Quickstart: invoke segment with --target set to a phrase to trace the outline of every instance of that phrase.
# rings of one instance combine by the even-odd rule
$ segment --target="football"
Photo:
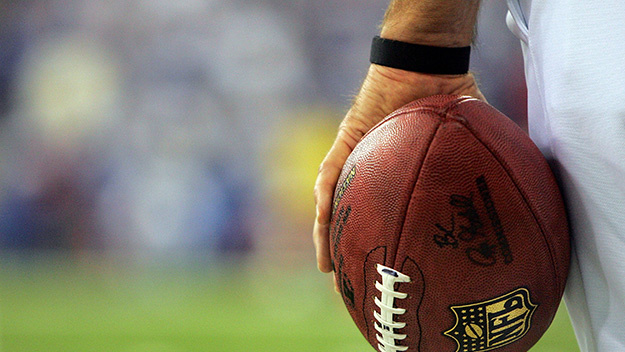
[[[335,189],[330,230],[330,247],[336,280],[344,302],[354,322],[371,345],[380,352],[411,351],[428,352],[526,351],[537,342],[552,322],[562,297],[569,265],[570,248],[566,214],[559,189],[547,161],[526,134],[514,122],[485,102],[471,97],[440,95],[415,101],[390,114],[364,136],[348,158]]]

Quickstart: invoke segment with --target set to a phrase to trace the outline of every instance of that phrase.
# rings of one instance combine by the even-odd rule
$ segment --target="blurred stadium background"
[[[316,272],[310,235],[313,217],[312,188],[318,165],[334,137],[335,130],[367,68],[369,44],[382,17],[387,1],[361,0],[291,1],[251,0],[57,0],[0,0],[0,351],[370,351],[332,289],[330,277]],[[505,8],[501,0],[484,0],[472,65],[490,102],[524,126],[525,91],[519,47],[504,25]],[[534,351],[577,351],[564,308],[550,330]]]

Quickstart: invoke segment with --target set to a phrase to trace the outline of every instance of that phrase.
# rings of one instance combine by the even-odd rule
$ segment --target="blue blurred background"
[[[307,231],[311,220],[311,185],[318,163],[367,68],[368,46],[382,17],[385,3],[377,1],[253,1],[167,0],[101,1],[86,0],[44,1],[1,1],[0,64],[0,185],[0,244],[7,249],[144,249],[155,251],[174,249],[249,252],[269,245],[292,249],[294,245],[309,246],[308,239],[301,241],[292,234]],[[504,8],[496,1],[485,2],[472,64],[491,103],[521,122],[524,115],[524,86],[516,42],[503,25]]]
[[[332,141],[338,124],[368,67],[368,48],[388,2],[368,0],[287,1],[145,0],[37,0],[1,1],[0,6],[0,260],[0,347],[4,351],[180,351],[281,350],[286,334],[283,329],[262,330],[286,320],[291,329],[309,337],[310,351],[367,350],[332,291],[330,278],[316,273],[310,236],[314,214],[312,189],[318,165]],[[472,63],[488,101],[525,126],[525,86],[518,42],[505,27],[505,6],[502,1],[484,0]],[[235,315],[241,322],[235,332],[222,326]],[[325,325],[325,331],[311,331],[310,326]],[[283,311],[273,313],[276,300]]]

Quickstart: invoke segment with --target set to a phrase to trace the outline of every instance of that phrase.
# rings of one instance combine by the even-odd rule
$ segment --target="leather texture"
[[[409,295],[406,300],[397,300],[398,308],[407,309],[406,313],[395,318],[407,324],[399,333],[408,335],[396,345],[409,347],[408,351],[527,351],[549,327],[561,300],[568,270],[570,250],[566,213],[558,187],[545,159],[526,134],[510,120],[490,105],[474,98],[457,96],[434,96],[413,102],[391,114],[365,135],[348,159],[338,182],[330,231],[331,253],[336,276],[347,308],[357,326],[373,347],[378,350],[374,320],[377,272],[374,265],[383,264],[411,277],[411,282],[399,284],[396,289]],[[481,314],[463,316],[460,307],[471,305]]]

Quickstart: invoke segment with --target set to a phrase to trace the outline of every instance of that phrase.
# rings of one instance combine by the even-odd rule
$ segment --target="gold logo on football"
[[[443,334],[455,340],[459,346],[456,352],[475,352],[488,351],[509,344],[522,338],[531,327],[531,318],[537,306],[530,301],[529,291],[523,287],[514,291],[487,301],[473,304],[454,306],[450,307],[456,317],[456,325]]]

